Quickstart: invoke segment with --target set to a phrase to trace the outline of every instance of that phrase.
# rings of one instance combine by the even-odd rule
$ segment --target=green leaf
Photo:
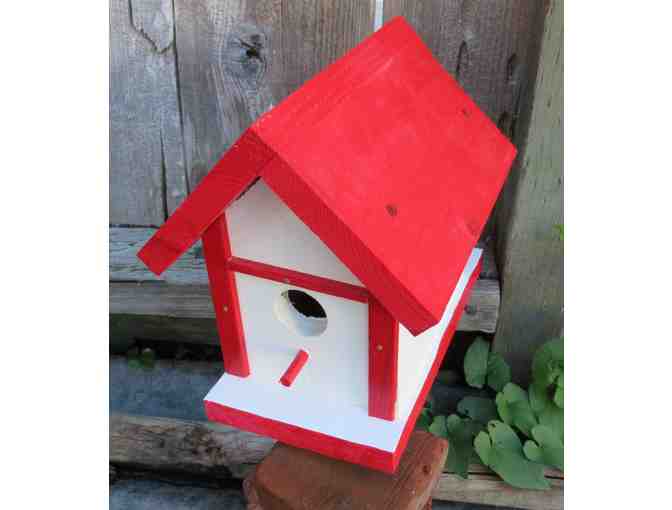
[[[538,414],[539,422],[540,425],[544,425],[551,429],[554,435],[564,442],[564,412],[562,408],[558,407],[555,403],[551,402],[542,412]]]
[[[431,413],[428,408],[423,408],[417,420],[416,425],[416,429],[424,430],[429,431],[429,428],[432,422],[432,418]]]
[[[495,402],[498,413],[501,420],[505,423],[511,425],[512,421],[511,415],[509,411],[508,402],[504,394],[500,392],[496,396]]]
[[[506,482],[515,487],[527,489],[547,489],[551,486],[544,477],[544,466],[530,461],[525,458],[520,440],[513,430],[503,422],[493,421],[488,424],[488,433],[482,432],[477,435],[474,443],[474,447],[482,461],[500,476]]]
[[[468,476],[468,467],[473,451],[473,442],[475,435],[483,429],[481,425],[469,419],[463,419],[458,416],[453,414],[446,419],[446,426],[449,445],[448,457],[445,466],[447,470],[453,472],[466,480]]]
[[[548,393],[549,388],[539,383],[535,382],[529,386],[529,396],[530,404],[533,410],[538,416],[547,406],[552,404],[552,401]]]
[[[497,395],[496,400],[496,404],[497,410],[503,422],[509,425],[513,425],[530,438],[532,428],[537,424],[537,420],[531,408],[527,392],[512,382],[505,385],[502,392]]]
[[[429,426],[429,432],[439,437],[447,438],[448,436],[446,425],[446,417],[441,415],[434,417],[432,422]]]
[[[506,449],[515,450],[522,449],[522,444],[518,436],[512,428],[506,424],[496,420],[489,422],[487,428],[492,441],[492,444]]]
[[[535,442],[531,440],[527,440],[523,446],[523,450],[526,457],[533,462],[543,463],[543,456],[541,450]]]
[[[554,225],[555,229],[558,231],[559,239],[562,241],[564,241],[564,224],[558,224]]]
[[[489,354],[487,368],[487,385],[495,391],[502,391],[503,387],[511,381],[511,371],[509,366],[501,355],[497,353],[491,352]]]
[[[489,456],[492,446],[490,437],[488,433],[484,431],[479,433],[476,437],[474,441],[474,448],[476,452],[483,464],[487,466],[489,462]]]
[[[564,390],[563,388],[558,386],[556,389],[553,400],[556,405],[560,408],[564,408]]]
[[[478,388],[483,388],[486,378],[488,366],[488,355],[490,347],[489,343],[478,336],[470,346],[465,355],[464,364],[464,369],[466,381],[470,386]]]
[[[535,462],[538,462],[564,470],[564,449],[562,441],[558,438],[550,428],[543,425],[538,425],[532,429],[532,435],[535,441],[526,441],[524,448],[524,452],[527,458]]]
[[[545,343],[538,349],[534,356],[532,366],[532,377],[534,382],[546,387],[554,383],[564,370],[564,340],[562,337]]]
[[[458,404],[457,409],[458,413],[465,415],[472,419],[485,425],[491,420],[497,419],[497,409],[494,402],[490,399],[481,397],[467,396],[462,399]]]

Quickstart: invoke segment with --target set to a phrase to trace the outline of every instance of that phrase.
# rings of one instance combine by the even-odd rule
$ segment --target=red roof
[[[260,176],[295,213],[329,247],[395,318],[415,335],[438,323],[469,255],[481,233],[517,151],[434,58],[403,17],[394,19],[259,119],[241,137],[139,253],[139,257],[156,273],[161,273],[180,256],[254,179]]]

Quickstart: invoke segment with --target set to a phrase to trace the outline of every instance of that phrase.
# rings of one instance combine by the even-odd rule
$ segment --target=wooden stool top
[[[389,475],[278,443],[259,466],[246,488],[248,493],[257,493],[249,499],[258,499],[254,506],[262,510],[376,510],[380,509],[417,510],[431,507],[431,493],[443,469],[448,451],[448,444],[445,440],[422,431],[415,431],[411,436],[408,446],[394,475]]]

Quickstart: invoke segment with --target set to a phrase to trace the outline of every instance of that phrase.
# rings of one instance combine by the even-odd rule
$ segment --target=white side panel
[[[399,331],[398,391],[397,410],[402,415],[409,415],[415,403],[436,356],[442,338],[460,300],[466,286],[482,255],[482,250],[477,248],[473,250],[440,322],[434,327],[415,337],[405,328],[400,324]]]
[[[238,200],[227,209],[226,213],[233,255],[243,258],[357,285],[362,285],[360,281],[329,249],[277,196],[261,179]]]
[[[394,422],[368,417],[368,311],[366,305],[307,291],[320,302],[327,312],[329,323],[323,336],[299,338],[286,334],[274,326],[273,301],[282,292],[291,287],[243,275],[237,275],[252,375],[246,379],[224,374],[204,399],[209,401],[338,438],[392,452],[396,449],[405,425],[436,355],[440,340],[455,311],[465,287],[481,256],[481,250],[476,249],[472,254],[439,324],[416,338],[400,326],[399,373],[399,394],[397,418]],[[299,348],[309,351],[310,359],[292,386],[287,388],[277,382]]]

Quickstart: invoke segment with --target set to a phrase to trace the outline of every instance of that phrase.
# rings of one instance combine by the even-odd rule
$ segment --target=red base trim
[[[392,474],[396,470],[395,453],[385,451],[340,439],[296,426],[263,417],[211,402],[205,400],[205,411],[209,420],[226,424],[248,431],[273,438],[287,444],[314,451],[323,455]]]
[[[400,440],[394,453],[340,439],[296,426],[263,417],[211,402],[205,400],[205,411],[209,420],[222,423],[255,433],[273,438],[289,445],[314,451],[323,455],[391,474],[395,472],[426,399],[442,360],[451,341],[464,308],[468,300],[472,288],[480,273],[481,263],[480,261],[469,281],[453,317],[444,334],[433,364],[402,433]]]

